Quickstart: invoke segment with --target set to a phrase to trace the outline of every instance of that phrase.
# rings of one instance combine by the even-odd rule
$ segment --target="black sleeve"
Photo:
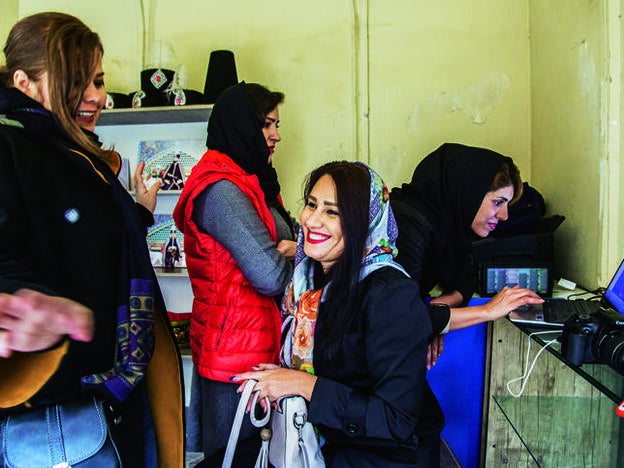
[[[433,336],[436,336],[442,333],[449,323],[450,319],[450,307],[437,307],[427,303],[427,307],[432,326],[433,332]]]
[[[427,263],[427,259],[432,253],[432,231],[430,223],[406,202],[391,199],[392,208],[397,224],[399,233],[396,244],[398,251],[396,261],[403,266],[412,279],[416,281],[422,288],[426,282],[424,276],[428,273],[424,271]],[[427,294],[430,291],[422,291]]]
[[[47,294],[56,294],[53,290],[40,282],[30,266],[29,258],[28,211],[22,201],[24,197],[23,190],[27,190],[20,182],[29,178],[28,173],[37,169],[31,164],[27,163],[34,158],[23,158],[22,163],[28,167],[22,167],[19,175],[14,162],[13,147],[4,141],[0,141],[0,292],[12,293],[22,288],[28,288]]]
[[[462,259],[463,261],[458,263],[457,269],[458,269],[457,285],[454,289],[459,291],[462,295],[463,298],[461,306],[465,306],[468,302],[474,293],[477,279],[469,247],[467,247]]]
[[[148,227],[154,226],[154,217],[152,212],[148,209],[139,203],[136,203],[138,213],[140,220],[146,231]]]

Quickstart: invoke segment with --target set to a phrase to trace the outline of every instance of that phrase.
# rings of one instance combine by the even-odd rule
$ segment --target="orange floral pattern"
[[[295,316],[295,322],[294,337],[292,345],[292,360],[293,368],[306,371],[313,374],[314,373],[313,362],[314,333],[318,310],[318,306],[321,299],[322,289],[305,291],[300,297]]]

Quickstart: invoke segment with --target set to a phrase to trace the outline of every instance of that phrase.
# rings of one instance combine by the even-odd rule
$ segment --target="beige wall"
[[[614,92],[620,83],[608,84],[613,65],[608,59],[610,49],[622,42],[618,19],[608,21],[624,0],[448,0],[426,1],[400,0],[318,0],[310,3],[287,0],[214,2],[210,0],[163,1],[145,0],[143,16],[138,1],[78,2],[70,0],[21,0],[7,5],[19,4],[18,16],[52,8],[78,15],[102,36],[106,51],[104,64],[108,90],[126,92],[138,89],[140,69],[157,65],[177,69],[186,88],[202,90],[210,50],[225,48],[235,51],[240,79],[260,82],[286,93],[286,102],[281,111],[283,142],[279,145],[275,159],[287,208],[298,213],[302,176],[321,162],[339,158],[368,160],[392,186],[408,180],[416,163],[445,140],[488,147],[514,157],[524,176],[546,196],[550,211],[568,217],[557,233],[563,275],[588,287],[602,285],[624,252],[619,213],[623,196],[618,181],[623,170],[619,164],[620,105]],[[0,17],[15,15],[15,8],[1,4]],[[604,175],[606,168],[617,168],[615,179]],[[0,37],[6,37],[6,27],[0,21]],[[615,30],[617,40],[609,39]]]
[[[611,155],[609,170],[612,175],[611,182],[607,189],[613,193],[609,198],[609,226],[607,230],[608,238],[608,252],[602,256],[607,258],[609,262],[608,268],[605,273],[612,272],[620,259],[624,256],[624,119],[624,62],[624,30],[622,23],[622,13],[624,9],[624,0],[611,0],[609,4],[608,23],[610,27],[609,35],[610,45],[611,104],[611,110],[609,114],[609,121],[612,122],[610,134],[609,146]]]
[[[4,44],[9,30],[18,18],[18,12],[19,0],[4,0],[0,6],[0,45],[1,43],[0,51]],[[0,63],[4,63],[4,57],[1,53]]]
[[[531,168],[534,182],[547,196],[550,209],[564,214],[567,219],[556,234],[560,272],[569,278],[589,288],[605,286],[623,255],[621,229],[622,191],[619,186],[621,153],[619,146],[621,138],[620,93],[621,62],[619,49],[621,40],[620,0],[593,1],[589,0],[531,0],[530,5],[531,57],[532,147]]]
[[[186,87],[202,90],[210,50],[225,48],[235,51],[240,79],[264,83],[286,93],[286,102],[281,111],[283,141],[274,157],[288,208],[298,212],[302,176],[321,162],[339,158],[368,160],[393,186],[408,180],[416,163],[445,140],[487,146],[515,157],[524,175],[529,175],[528,15],[526,0],[506,1],[504,6],[497,0],[415,2],[411,0],[377,1],[320,0],[313,2],[295,2],[288,0],[215,2],[208,0],[188,0],[184,2],[144,1],[146,30],[143,35],[140,3],[115,0],[104,2],[77,2],[70,0],[20,0],[20,16],[44,9],[56,9],[75,14],[101,34],[106,50],[104,63],[108,90],[128,92],[139,88],[139,71],[145,66],[161,65],[182,70]],[[147,46],[142,52],[143,36]]]
[[[370,12],[370,163],[381,170],[388,182],[393,185],[408,181],[417,162],[445,141],[488,147],[513,157],[518,164],[524,177],[530,178],[529,153],[530,132],[529,119],[528,5],[525,1],[467,1],[440,0],[425,2],[406,1],[393,3],[390,9],[387,2],[372,1]]]

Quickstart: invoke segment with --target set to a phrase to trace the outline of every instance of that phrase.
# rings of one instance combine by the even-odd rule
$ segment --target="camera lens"
[[[600,340],[597,344],[599,360],[607,364],[620,373],[624,373],[624,335],[621,330],[613,330],[602,336]]]

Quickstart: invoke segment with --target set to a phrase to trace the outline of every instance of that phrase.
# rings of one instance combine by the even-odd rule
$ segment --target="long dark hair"
[[[344,244],[344,252],[328,272],[323,274],[319,264],[316,270],[315,284],[329,282],[323,305],[323,313],[320,313],[317,319],[315,335],[322,339],[322,345],[315,348],[315,361],[324,362],[333,359],[343,336],[352,322],[357,313],[360,295],[359,278],[361,263],[368,233],[369,217],[370,175],[366,167],[358,163],[343,161],[335,161],[323,165],[313,171],[306,180],[304,191],[304,200],[307,201],[313,187],[323,175],[329,175],[334,182]]]

